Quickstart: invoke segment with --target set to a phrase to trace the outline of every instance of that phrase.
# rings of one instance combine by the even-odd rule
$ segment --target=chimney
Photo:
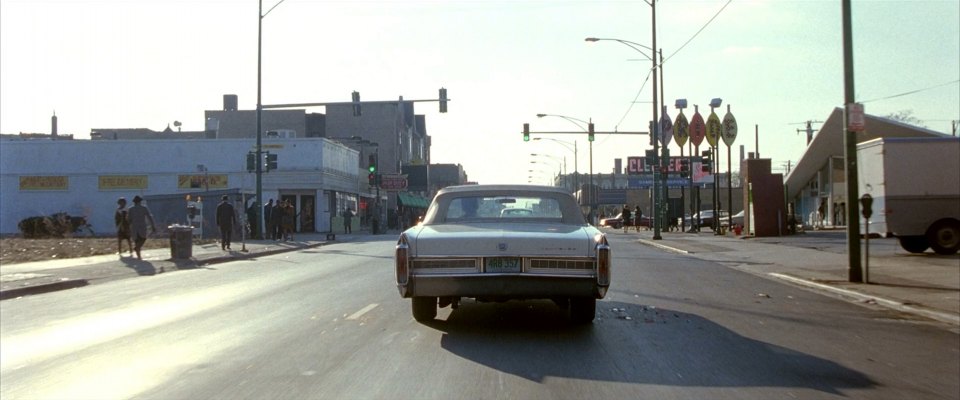
[[[55,138],[56,137],[58,136],[58,133],[57,118],[55,114],[55,109],[51,118],[51,136]]]
[[[234,94],[224,94],[223,97],[223,111],[238,111],[238,96]]]

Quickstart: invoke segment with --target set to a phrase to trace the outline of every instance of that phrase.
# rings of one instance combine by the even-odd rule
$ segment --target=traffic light
[[[360,94],[356,91],[352,91],[352,101],[353,103],[352,108],[353,112],[353,116],[358,117],[356,116],[361,116]]]
[[[440,88],[439,91],[439,109],[440,113],[446,113],[447,111],[447,92],[445,88]]]
[[[370,186],[376,185],[377,181],[377,156],[374,154],[369,154],[368,157],[368,182]]]
[[[252,172],[255,171],[256,167],[256,153],[254,152],[248,152],[246,156],[246,168],[248,172]]]
[[[690,168],[690,160],[687,158],[681,158],[679,162],[680,162],[680,175],[681,177],[685,177],[689,176]]]
[[[278,155],[276,154],[272,154],[268,152],[265,157],[266,159],[265,168],[266,166],[265,171],[268,171],[277,169],[278,163]]]
[[[524,123],[523,126],[523,139],[526,143],[530,140],[530,136],[529,123]]]
[[[591,123],[588,123],[588,140],[589,142],[593,142],[594,140],[594,125],[591,121]]]
[[[706,150],[702,152],[701,164],[702,162],[702,171],[705,172],[710,173],[712,169],[712,150]]]

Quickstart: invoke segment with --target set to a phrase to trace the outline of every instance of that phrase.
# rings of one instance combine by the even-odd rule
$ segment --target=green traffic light
[[[523,136],[523,140],[526,142],[527,142],[531,139],[530,138],[529,134],[526,134],[526,132]]]
[[[370,165],[369,168],[368,167],[370,173],[374,173],[376,170],[376,169],[375,165]]]

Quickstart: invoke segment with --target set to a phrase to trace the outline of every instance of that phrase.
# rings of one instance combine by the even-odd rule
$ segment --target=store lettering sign
[[[21,176],[19,179],[19,187],[21,191],[62,190],[68,190],[68,176]]]
[[[99,176],[98,185],[100,190],[129,189],[146,189],[148,186],[148,177],[145,175],[108,175],[106,176]]]
[[[207,175],[203,174],[198,174],[194,175],[178,175],[178,189],[226,189],[228,186],[228,176],[225,174],[211,174]]]

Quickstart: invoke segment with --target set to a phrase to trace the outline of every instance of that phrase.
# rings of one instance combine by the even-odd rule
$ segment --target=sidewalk
[[[699,233],[661,232],[661,240],[652,240],[653,231],[632,232],[625,235],[635,235],[640,243],[720,263],[743,271],[820,291],[824,291],[865,304],[877,305],[955,325],[960,327],[960,255],[941,256],[928,251],[923,254],[913,254],[901,249],[895,238],[870,238],[868,272],[866,276],[869,283],[850,283],[849,279],[846,235],[844,231],[811,231],[791,236],[761,238],[714,235],[708,228]],[[861,246],[861,260],[866,252]],[[607,234],[624,234],[618,230]]]
[[[193,244],[191,258],[178,260],[171,259],[171,248],[146,250],[142,252],[142,260],[126,255],[105,255],[82,258],[64,259],[36,262],[0,265],[0,300],[78,287],[120,279],[153,275],[180,270],[197,268],[211,264],[258,257],[290,251],[321,246],[328,243],[327,234],[323,233],[295,234],[295,240],[286,242],[267,240],[248,240],[244,243],[238,242],[232,243],[232,250],[222,251],[218,242],[204,245]],[[340,243],[369,233],[361,233],[351,234],[337,234],[334,239]]]

